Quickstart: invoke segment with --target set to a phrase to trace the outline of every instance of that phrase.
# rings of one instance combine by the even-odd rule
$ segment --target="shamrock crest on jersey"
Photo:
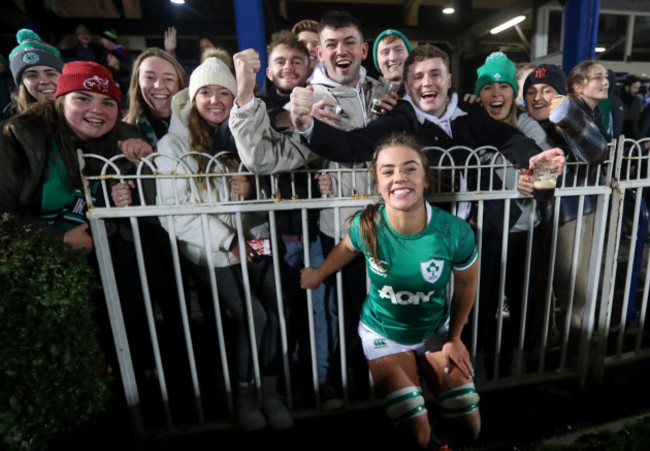
[[[432,283],[437,281],[441,275],[444,267],[444,261],[442,260],[432,259],[428,261],[420,263],[421,271],[423,277],[427,282]]]
[[[381,267],[382,266],[386,265],[386,262],[380,260],[379,265],[377,264],[376,260],[372,257],[368,257],[368,263],[371,270],[376,274],[382,277],[386,277],[387,275],[386,270]]]

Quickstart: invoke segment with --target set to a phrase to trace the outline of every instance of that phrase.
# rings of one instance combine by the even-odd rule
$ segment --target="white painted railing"
[[[464,337],[474,359],[479,391],[556,379],[599,380],[609,365],[650,356],[649,331],[645,321],[650,280],[647,276],[647,208],[641,198],[650,181],[645,141],[636,142],[622,139],[611,144],[610,158],[597,169],[602,176],[600,183],[576,184],[565,179],[548,211],[553,212],[543,229],[535,226],[535,208],[527,220],[532,232],[524,232],[525,259],[520,275],[524,286],[543,287],[532,293],[526,290],[519,299],[506,299],[510,217],[519,215],[518,202],[535,202],[518,194],[513,183],[502,183],[502,177],[515,169],[493,148],[443,150],[427,147],[439,191],[428,198],[434,204],[461,215],[470,207],[469,221],[475,226],[481,261],[495,263],[482,266],[477,300]],[[122,156],[105,162],[103,174],[84,177],[91,226],[127,403],[131,407],[135,429],[140,433],[190,423],[198,427],[233,427],[233,404],[229,354],[228,313],[220,304],[213,275],[202,290],[190,276],[170,217],[196,217],[201,221],[204,240],[209,247],[208,215],[233,215],[235,228],[242,233],[242,216],[262,211],[268,218],[272,250],[280,249],[275,217],[278,212],[289,210],[301,211],[306,263],[310,262],[307,210],[333,208],[338,232],[343,221],[339,212],[340,207],[359,207],[379,201],[379,197],[357,185],[348,196],[339,188],[326,197],[310,188],[305,198],[279,199],[277,176],[247,174],[255,186],[253,199],[244,200],[227,191],[210,193],[211,202],[201,201],[201,186],[225,187],[233,174],[220,165],[213,174],[189,174],[182,158],[171,173],[158,172],[159,158],[171,158],[154,154],[130,174],[118,172],[125,162]],[[275,293],[281,315],[283,393],[296,418],[321,415],[316,367],[314,322],[311,314],[306,315],[309,333],[307,361],[296,362],[289,338],[292,326],[284,316],[290,303],[283,298],[281,256],[273,251]],[[576,236],[581,233],[586,195],[596,202],[592,233],[582,245],[577,238],[572,248],[557,248],[559,199],[577,199]],[[554,263],[558,255],[571,256],[570,294],[580,275],[589,277],[581,308],[574,308],[574,296],[559,304],[554,288]],[[343,351],[339,357],[344,410],[376,404],[370,378],[367,392],[351,392],[348,355]],[[134,181],[135,204],[120,208],[91,200],[91,187],[97,187],[98,198],[110,199],[110,185],[116,181]],[[182,180],[191,192],[190,203],[157,204],[155,193],[164,184]],[[170,276],[162,279],[173,288],[161,293],[151,266],[169,265]],[[305,364],[312,377],[309,381],[295,380],[295,368]],[[293,172],[292,184],[319,171],[306,169]],[[211,318],[206,318],[198,300],[201,295],[212,304]],[[533,249],[549,255],[542,270],[535,261]],[[337,299],[339,312],[344,310],[340,274],[337,278]],[[343,167],[328,171],[335,180],[354,171]],[[571,327],[571,312],[582,311],[581,327]],[[241,254],[244,284],[249,291],[246,254]],[[261,386],[257,352],[253,349],[255,382]],[[123,263],[139,274],[135,279],[124,279]],[[343,314],[338,316],[339,341],[345,343]],[[587,251],[589,267],[578,267],[579,254]],[[217,327],[206,335],[204,324],[213,320]],[[357,176],[369,181],[371,174],[366,170],[357,170]],[[308,291],[306,312],[312,312],[312,297]],[[126,246],[127,251],[116,252],[115,240]],[[185,376],[170,382],[178,367]],[[493,297],[485,295],[491,283],[495,289]],[[85,161],[100,157],[87,155],[79,157]],[[581,170],[582,164],[570,163],[574,170]],[[515,304],[518,317],[507,310]],[[543,230],[544,241],[535,238]],[[163,253],[169,260],[154,257]],[[175,389],[186,394],[176,397]],[[536,305],[531,299],[544,299]],[[146,362],[137,360],[144,354]]]

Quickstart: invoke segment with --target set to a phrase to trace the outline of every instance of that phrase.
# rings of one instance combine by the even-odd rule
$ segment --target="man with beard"
[[[640,116],[643,110],[643,102],[639,95],[641,79],[635,75],[628,75],[623,82],[623,89],[620,96],[623,104],[624,116],[623,129],[623,133],[627,138],[638,139],[645,137],[639,135]]]
[[[317,54],[320,60],[308,81],[310,91],[316,101],[314,114],[331,125],[346,130],[363,127],[378,116],[370,113],[371,97],[378,85],[377,81],[367,76],[361,63],[367,57],[368,47],[364,41],[359,24],[355,18],[346,12],[333,11],[324,15],[320,23]],[[254,50],[248,49],[234,56],[237,75],[238,93],[230,120],[230,128],[236,140],[242,162],[252,171],[264,174],[293,170],[314,162],[318,157],[300,142],[300,137],[293,128],[283,128],[284,122],[264,113],[262,101],[254,99],[252,79],[260,67],[259,58]],[[367,384],[367,369],[356,331],[362,301],[366,293],[365,285],[358,280],[365,280],[365,262],[361,257],[343,270],[346,337],[355,342],[348,344],[348,356],[355,354],[354,361],[364,368],[359,368],[360,383]],[[335,224],[335,209],[328,208],[319,211],[320,236],[325,254],[335,246],[337,230],[340,238],[347,236],[349,224],[346,220],[359,210],[355,208],[340,208],[340,224]],[[371,189],[365,170],[357,173],[345,172],[338,178],[332,176],[333,192],[340,192],[343,197],[370,194]],[[396,103],[396,96],[383,99],[382,108],[388,112]],[[325,160],[321,166],[324,170],[339,168],[338,164]],[[273,75],[273,56],[269,50],[270,69],[266,72],[270,79]],[[365,161],[343,167],[363,169],[367,166]],[[319,184],[328,184],[330,176],[320,176]],[[334,329],[337,312],[333,312],[330,327]],[[334,290],[333,281],[325,283],[327,290]],[[296,84],[293,90],[301,88]],[[276,77],[281,84],[281,77]]]
[[[265,90],[254,98],[255,76],[261,65],[258,52],[250,48],[234,55],[237,84],[237,95],[230,119],[230,126],[242,160],[251,171],[264,174],[286,170],[281,166],[292,163],[273,152],[274,147],[291,146],[292,127],[289,112],[283,108],[290,100],[289,95],[296,86],[304,87],[309,72],[309,53],[305,45],[291,31],[285,30],[273,34],[267,49],[269,64],[266,70],[267,79],[272,83],[266,83]],[[281,238],[281,273],[284,295],[288,302],[289,333],[293,356],[297,361],[299,374],[294,380],[298,382],[311,379],[305,372],[309,370],[309,331],[307,327],[305,292],[299,286],[300,269],[305,266],[301,211],[297,210],[277,211],[276,218],[277,231]],[[342,407],[343,403],[339,394],[329,381],[329,360],[337,335],[337,327],[334,292],[323,285],[313,292],[312,298],[316,340],[317,368],[321,406],[325,411]],[[299,175],[292,179],[290,173],[278,174],[278,186],[282,199],[307,198],[311,182],[308,175]],[[319,211],[313,209],[308,211],[308,227],[310,262],[322,262],[324,258],[318,227]],[[295,139],[295,146],[301,147],[299,141]],[[308,166],[307,159],[299,165]],[[312,186],[312,191],[317,193],[318,187]],[[311,155],[305,148],[305,153]]]

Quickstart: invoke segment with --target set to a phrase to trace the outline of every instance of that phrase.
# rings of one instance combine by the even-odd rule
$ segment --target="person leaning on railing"
[[[516,104],[519,88],[516,65],[502,52],[494,52],[486,58],[485,63],[477,69],[477,78],[473,95],[465,95],[465,101],[479,103],[493,119],[515,127],[545,151],[554,147],[548,142],[546,133],[541,126]],[[512,327],[503,327],[504,358],[509,359],[509,354],[516,346],[516,341],[519,336],[525,278],[528,233],[531,228],[530,217],[532,212],[534,216],[532,225],[534,229],[543,224],[532,199],[515,199],[514,203],[518,208],[511,213],[512,222],[508,238],[508,247],[506,261],[506,281],[504,289],[505,302],[509,308]],[[543,293],[546,281],[534,277],[530,279],[527,291],[529,297],[528,306],[528,323],[532,325],[527,328],[526,342],[530,341],[531,331],[538,333],[537,329],[542,322],[541,307],[543,303],[534,301],[536,294]],[[495,323],[496,317],[493,313],[498,307],[498,297],[495,293],[484,297],[480,307],[485,314],[481,316],[479,328],[487,331],[484,340],[488,350],[488,355],[493,355]],[[519,184],[528,184],[531,178],[530,170],[521,168],[521,176],[514,167],[496,171],[508,189],[514,189]],[[535,262],[538,246],[534,246],[531,261],[532,268],[536,268]],[[486,362],[487,368],[491,369],[491,362]],[[530,195],[529,191],[523,191],[523,195]],[[533,237],[537,238],[541,235],[536,232]]]
[[[269,63],[265,88],[255,96],[256,73],[262,68],[258,52],[253,49],[246,49],[233,56],[237,82],[237,95],[230,115],[229,126],[237,145],[239,156],[248,169],[257,174],[266,174],[297,169],[320,168],[323,163],[309,161],[319,158],[294,138],[288,111],[283,108],[289,101],[289,94],[295,86],[306,86],[309,56],[307,48],[291,31],[285,30],[273,34],[267,48]],[[324,255],[319,228],[319,209],[309,209],[307,213],[307,228],[303,230],[301,210],[279,211],[275,216],[277,232],[281,239],[279,254],[282,258],[283,296],[287,305],[290,351],[297,364],[293,366],[294,392],[305,388],[299,386],[309,382],[308,372],[312,370],[308,356],[309,346],[306,293],[300,288],[299,271],[304,266],[305,250],[303,243],[304,234],[309,236],[309,260],[317,264],[323,261]],[[342,407],[343,402],[337,389],[338,382],[331,371],[335,345],[338,338],[338,328],[335,293],[324,285],[312,292],[312,299],[318,375],[321,406],[325,411]],[[312,176],[308,173],[297,174],[286,172],[277,175],[277,194],[283,199],[305,199],[318,192],[317,185],[331,184],[331,178],[318,172]]]
[[[562,69],[554,65],[542,64],[529,74],[524,85],[524,98],[528,114],[540,123],[551,143],[565,150],[567,161],[591,163],[580,167],[568,165],[565,176],[557,180],[566,187],[591,185],[603,182],[599,166],[609,155],[608,138],[597,104],[608,96],[607,70],[600,64],[592,61],[581,63],[573,69],[568,81]],[[560,199],[558,237],[553,286],[561,308],[566,311],[569,301],[570,277],[573,258],[573,246],[576,236],[579,196],[567,196]],[[584,196],[582,215],[582,234],[578,237],[580,244],[571,322],[573,330],[579,330],[582,323],[587,286],[588,269],[591,253],[591,239],[593,235],[596,204],[596,196]],[[525,194],[532,194],[533,186],[532,181],[525,183],[520,182],[519,189]],[[558,345],[559,341],[549,340],[549,346]]]
[[[77,157],[77,149],[108,158],[121,153],[125,149],[140,149],[151,152],[151,146],[142,140],[137,130],[119,121],[120,92],[109,71],[102,66],[91,62],[73,62],[65,65],[59,78],[55,101],[35,105],[25,112],[10,119],[5,123],[0,144],[0,156],[3,163],[0,167],[0,211],[14,214],[23,222],[28,223],[76,248],[93,249],[93,244],[86,215],[87,208],[82,190],[81,179]],[[89,173],[99,173],[99,168],[93,162],[89,162],[85,170]]]
[[[0,213],[10,213],[23,223],[66,243],[74,248],[88,250],[88,264],[97,269],[93,239],[86,214],[87,208],[78,161],[77,150],[107,158],[120,154],[125,150],[151,152],[151,146],[145,142],[135,128],[119,121],[120,92],[109,71],[101,65],[91,62],[72,62],[65,65],[59,78],[55,101],[36,104],[25,112],[8,120],[3,128],[0,151]],[[105,301],[99,297],[95,304],[102,343],[110,365],[117,368],[116,354],[108,333],[108,318],[103,306]],[[87,159],[83,174],[98,175],[104,162],[94,157]],[[99,206],[111,200],[100,198],[101,188],[94,203]],[[98,273],[95,280],[101,280]]]
[[[204,241],[201,215],[178,215],[160,218],[162,225],[169,230],[171,221],[181,249],[193,266],[197,279],[209,287],[211,270],[215,273],[220,303],[228,310],[233,320],[233,333],[226,344],[232,347],[235,377],[237,381],[235,390],[235,412],[240,425],[247,430],[262,429],[268,424],[274,429],[287,429],[293,425],[292,416],[276,391],[279,371],[281,366],[279,316],[272,263],[268,220],[265,212],[241,213],[246,248],[242,250],[247,259],[255,337],[255,343],[249,343],[246,302],[236,217],[232,214],[206,215],[208,242]],[[241,172],[236,146],[228,127],[228,120],[237,88],[235,79],[227,65],[214,53],[207,53],[204,61],[191,74],[188,88],[178,92],[172,100],[172,117],[169,131],[158,143],[157,169],[162,174],[206,173],[205,177],[194,179],[187,177],[161,178],[157,195],[162,205],[182,205],[200,202],[211,203],[229,201],[234,195],[244,199],[255,197],[255,189],[246,175],[210,177],[210,173]],[[252,346],[257,348],[262,379],[262,400],[258,402],[253,377]],[[200,299],[205,321],[211,323],[215,319],[213,299]],[[217,324],[210,324],[211,330],[216,336]],[[206,253],[208,244],[212,254]]]

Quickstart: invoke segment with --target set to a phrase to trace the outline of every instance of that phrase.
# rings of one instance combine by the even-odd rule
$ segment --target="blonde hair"
[[[319,22],[311,19],[305,19],[298,22],[293,26],[291,31],[297,36],[304,31],[313,32],[318,34],[319,30]]]
[[[183,68],[173,56],[166,51],[157,47],[150,47],[143,51],[136,59],[133,65],[129,87],[129,108],[124,117],[123,121],[132,125],[136,125],[137,117],[148,108],[140,89],[139,82],[139,72],[142,62],[148,58],[153,57],[158,57],[163,59],[170,63],[174,69],[178,78],[179,91],[187,87],[189,82],[188,76]]]
[[[378,158],[382,151],[391,148],[399,146],[410,148],[415,151],[418,155],[425,174],[429,189],[434,185],[433,179],[428,160],[417,137],[404,132],[395,132],[380,141],[372,156],[371,165],[372,182],[373,186],[377,187],[377,164]],[[377,227],[384,222],[384,218],[379,213],[379,208],[380,204],[371,204],[366,207],[361,214],[359,224],[360,234],[364,247],[374,260],[381,269],[381,265],[377,247]]]
[[[17,114],[21,114],[28,110],[30,106],[38,102],[29,92],[25,85],[21,82],[17,90],[15,90],[10,94],[11,99],[15,101]]]

